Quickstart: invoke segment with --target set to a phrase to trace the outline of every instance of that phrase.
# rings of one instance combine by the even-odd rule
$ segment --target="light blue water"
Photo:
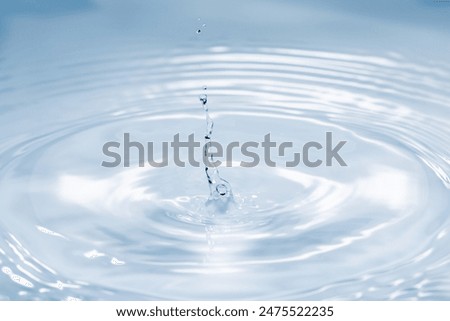
[[[229,1],[215,4],[198,1],[45,1],[1,1],[0,6],[0,265],[0,299],[24,300],[107,299],[341,299],[450,300],[449,197],[450,179],[449,128],[450,86],[450,4],[430,1],[320,1]],[[120,141],[126,131],[137,141],[170,141],[174,134],[204,136],[205,116],[198,99],[204,85],[208,86],[208,108],[215,123],[214,141],[259,141],[269,131],[276,141],[293,141],[296,146],[312,140],[323,141],[325,132],[332,131],[336,140],[348,140],[342,154],[349,167],[245,168],[220,168],[220,174],[232,184],[235,203],[224,216],[205,206],[209,193],[203,167],[138,168],[103,168],[102,144],[112,140]]]

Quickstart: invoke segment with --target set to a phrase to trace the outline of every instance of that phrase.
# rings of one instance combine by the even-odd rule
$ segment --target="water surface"
[[[448,6],[422,1],[355,5],[345,1],[339,6],[286,1],[268,1],[214,5],[194,1],[189,4],[173,1],[147,4],[137,0],[125,5],[87,1],[78,5],[10,6],[0,16],[0,282],[0,298],[5,300],[220,299],[279,299],[448,300],[450,291],[449,211],[450,163],[449,146],[450,66],[448,62]],[[327,131],[348,142],[342,151],[348,167],[292,167],[220,168],[220,175],[232,184],[234,204],[224,214],[205,206],[210,193],[203,168],[170,166],[165,168],[139,167],[136,156],[130,168],[102,168],[102,145],[108,141],[121,141],[126,131],[137,141],[170,142],[174,134],[204,136],[206,118],[198,98],[207,84],[209,113],[214,121],[214,140],[225,144],[232,141],[260,141],[269,131],[276,141],[291,141],[297,146],[312,140],[323,142]]]

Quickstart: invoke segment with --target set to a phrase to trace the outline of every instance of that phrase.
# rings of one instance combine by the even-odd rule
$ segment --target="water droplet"
[[[199,97],[199,99],[202,103],[204,105],[208,104],[207,103],[207,95],[205,94],[201,94]]]
[[[218,184],[216,187],[216,191],[220,194],[219,195],[223,196],[227,194],[228,190],[229,189],[225,186],[227,185],[222,184]]]

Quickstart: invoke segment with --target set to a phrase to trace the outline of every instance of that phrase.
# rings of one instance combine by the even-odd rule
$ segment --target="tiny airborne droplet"
[[[198,28],[196,32],[198,34],[200,34],[202,32],[202,28],[206,27],[206,25],[204,22],[201,26],[201,27]],[[201,18],[196,19],[200,22],[201,20]]]

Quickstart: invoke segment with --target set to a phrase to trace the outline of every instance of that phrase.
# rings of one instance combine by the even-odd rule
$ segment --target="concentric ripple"
[[[0,78],[2,108],[0,150],[0,265],[1,299],[373,299],[450,299],[449,202],[450,174],[449,140],[450,70],[443,65],[411,61],[399,55],[374,56],[279,48],[240,48],[216,47],[195,51],[112,53],[98,60],[79,53],[61,62],[38,64],[24,76],[8,74],[8,61],[1,61],[7,74]],[[274,168],[261,164],[255,168],[220,167],[221,174],[233,185],[234,202],[225,212],[206,205],[209,193],[202,167],[139,167],[136,154],[130,167],[102,168],[102,145],[109,141],[122,142],[124,132],[138,142],[170,142],[176,133],[185,138],[193,132],[198,139],[204,136],[204,113],[197,99],[204,85],[208,85],[208,104],[215,123],[214,140],[225,144],[232,141],[261,141],[268,132],[276,142],[289,141],[299,148],[308,141],[325,142],[325,132],[333,132],[333,139],[348,141],[341,153],[348,166],[286,167],[281,164]],[[245,159],[237,154],[235,162]]]

